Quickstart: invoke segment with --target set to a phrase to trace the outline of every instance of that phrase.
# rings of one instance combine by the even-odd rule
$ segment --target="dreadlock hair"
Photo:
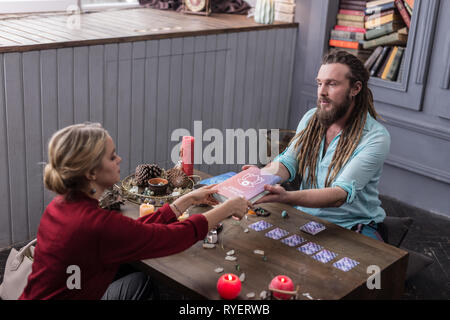
[[[330,163],[325,181],[325,187],[329,187],[340,171],[350,158],[361,138],[366,119],[368,112],[373,118],[377,119],[378,115],[374,109],[372,92],[368,86],[368,82],[370,77],[368,71],[360,60],[353,55],[341,50],[334,50],[324,56],[322,61],[322,65],[339,63],[348,66],[351,71],[347,74],[351,89],[359,81],[363,85],[360,91],[354,98],[355,105],[346,126],[342,131],[336,150]],[[320,123],[316,112],[311,118],[305,129],[300,132],[292,138],[291,143],[297,140],[295,147],[296,149],[300,148],[297,158],[298,164],[298,173],[303,177],[307,176],[306,182],[310,184],[313,188],[317,188],[316,167],[319,155],[321,142],[326,132],[326,127]]]

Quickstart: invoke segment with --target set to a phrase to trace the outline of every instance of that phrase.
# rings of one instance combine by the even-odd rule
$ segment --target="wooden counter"
[[[136,8],[138,9],[116,10],[71,15],[67,14],[39,14],[9,18],[0,16],[0,52],[18,52],[102,44],[117,43],[158,39],[193,36],[278,28],[290,28],[297,27],[298,23],[286,23],[276,22],[271,25],[256,24],[253,18],[248,18],[244,15],[216,14],[207,17],[147,8]]]

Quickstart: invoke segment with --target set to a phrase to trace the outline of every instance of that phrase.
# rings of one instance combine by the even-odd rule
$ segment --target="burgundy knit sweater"
[[[37,237],[37,242],[32,269],[27,285],[19,299],[100,299],[115,276],[120,264],[139,260],[166,256],[180,252],[190,247],[196,242],[205,238],[208,228],[208,223],[204,215],[194,215],[182,222],[178,222],[174,213],[167,204],[153,214],[134,220],[124,216],[120,212],[101,209],[98,205],[98,201],[80,194],[71,202],[65,200],[62,196],[55,197],[45,210],[40,222]],[[81,289],[68,289],[67,281],[74,273],[67,268],[72,265],[79,266]]]

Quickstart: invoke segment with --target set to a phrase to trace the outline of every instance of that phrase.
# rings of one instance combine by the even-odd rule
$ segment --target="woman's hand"
[[[218,204],[218,201],[212,197],[212,194],[217,193],[218,190],[215,188],[218,184],[213,184],[215,185],[205,186],[200,188],[192,191],[187,194],[186,197],[189,197],[193,205],[201,204],[214,205]]]
[[[262,198],[255,202],[255,204],[265,203],[270,202],[289,203],[289,192],[287,191],[281,186],[277,184],[278,185],[265,185],[264,188],[265,190],[270,192],[270,193],[262,197]]]
[[[239,220],[243,218],[248,211],[248,208],[252,208],[252,204],[244,198],[242,197],[235,197],[237,198],[233,198],[229,199],[222,204],[221,207],[223,206],[228,212],[230,214],[235,217],[239,219]]]

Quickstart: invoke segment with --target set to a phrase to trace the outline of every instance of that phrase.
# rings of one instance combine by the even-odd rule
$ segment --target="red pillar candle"
[[[270,284],[270,288],[275,289],[286,291],[292,291],[294,290],[294,286],[293,281],[288,277],[283,275],[279,275],[272,279],[272,280]],[[273,296],[276,298],[284,300],[290,299],[292,297],[291,295],[275,292],[273,292]]]
[[[239,294],[241,290],[241,282],[239,278],[234,274],[224,274],[224,275],[220,277],[217,283],[217,288],[218,292],[222,298],[227,300],[231,300],[237,297]]]
[[[183,136],[181,148],[182,164],[182,168],[183,172],[187,175],[193,175],[194,153],[194,137],[190,136]]]

